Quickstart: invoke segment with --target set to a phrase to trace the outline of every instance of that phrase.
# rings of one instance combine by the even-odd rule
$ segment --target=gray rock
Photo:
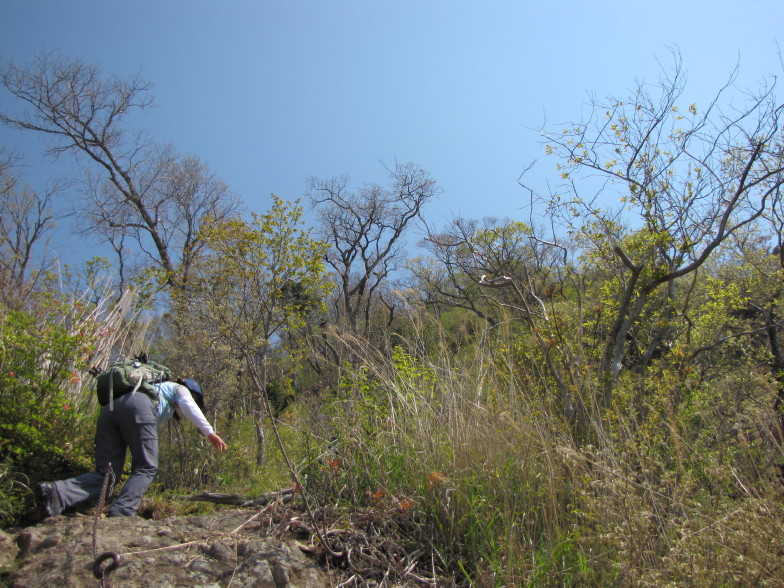
[[[93,549],[93,535],[95,531],[97,553],[112,552],[121,556],[118,568],[107,572],[111,559],[104,561],[104,574],[112,588],[220,587],[319,588],[334,585],[336,580],[292,543],[262,535],[258,527],[248,526],[235,530],[255,513],[248,510],[225,510],[214,514],[196,517],[175,517],[161,521],[138,518],[95,518],[80,516],[60,516],[51,518],[34,527],[18,531],[15,536],[0,535],[0,567],[11,576],[9,585],[15,588],[54,586],[59,588],[94,587],[99,584],[92,571],[96,559]]]
[[[19,554],[20,550],[13,536],[12,536],[7,533],[0,531],[0,573],[10,573],[15,567],[16,563],[16,559]]]

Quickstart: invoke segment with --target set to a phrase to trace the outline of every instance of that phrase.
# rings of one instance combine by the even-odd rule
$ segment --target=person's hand
[[[218,452],[222,452],[228,448],[226,444],[217,434],[213,433],[208,436],[208,440]]]

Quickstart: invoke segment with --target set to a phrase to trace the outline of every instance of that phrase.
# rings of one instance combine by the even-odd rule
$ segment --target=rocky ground
[[[278,588],[288,586],[321,588],[341,583],[339,572],[330,573],[316,558],[303,552],[296,542],[266,536],[257,520],[245,524],[252,515],[246,510],[229,510],[206,516],[174,517],[160,522],[141,518],[101,518],[96,522],[94,518],[83,516],[62,516],[50,518],[38,525],[5,537],[3,544],[6,562],[17,568],[10,576],[8,585],[17,588],[50,586],[69,587],[98,586],[101,575],[114,587],[164,587],[198,586],[204,587],[251,586]],[[95,571],[96,556],[106,552],[119,555],[119,565],[112,571],[113,557],[108,556]],[[95,530],[97,539],[94,550],[93,539]]]
[[[438,574],[421,571],[430,559],[417,554],[407,554],[393,537],[371,537],[366,532],[365,521],[334,518],[317,534],[295,510],[279,503],[260,508],[220,507],[210,515],[170,517],[158,521],[141,517],[108,518],[87,514],[75,514],[52,517],[35,526],[12,532],[0,533],[0,568],[4,585],[15,588],[104,586],[144,588],[189,587],[215,588],[232,587],[298,587],[307,588],[363,586],[454,586]],[[328,547],[324,548],[319,536],[326,540]]]

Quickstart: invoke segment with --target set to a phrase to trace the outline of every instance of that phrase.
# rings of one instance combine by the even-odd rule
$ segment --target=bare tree
[[[24,299],[24,293],[28,287],[34,286],[37,271],[46,267],[46,252],[45,241],[54,226],[55,219],[51,206],[53,192],[49,191],[42,194],[20,184],[19,179],[10,172],[14,158],[7,156],[0,164],[0,274],[4,291],[2,298],[7,301],[12,297],[18,300]],[[36,252],[40,259],[34,271],[32,266]]]
[[[219,218],[231,214],[238,206],[237,199],[195,158],[178,159],[171,148],[157,146],[142,132],[131,132],[124,125],[128,116],[135,111],[142,111],[151,105],[150,85],[136,76],[125,79],[102,76],[98,69],[79,60],[43,54],[32,64],[22,68],[9,61],[0,67],[0,83],[24,108],[17,113],[2,107],[0,121],[14,128],[40,134],[48,139],[46,154],[56,158],[71,152],[90,166],[86,186],[87,204],[85,208],[86,230],[99,228],[104,237],[115,244],[121,236],[131,237],[154,264],[163,271],[167,285],[174,288],[185,288],[192,256],[198,245],[194,238],[196,228],[205,213]]]
[[[169,262],[176,263],[177,279],[176,285],[181,288],[187,288],[193,262],[203,245],[197,234],[205,217],[218,220],[226,218],[237,209],[237,200],[226,183],[213,174],[206,164],[195,157],[176,158],[169,150],[159,150],[157,154],[154,177],[146,178],[145,206],[155,220],[155,227],[166,250],[177,257]],[[166,271],[171,271],[161,261],[159,248],[149,248],[148,229],[110,181],[95,177],[93,182],[85,182],[86,205],[80,215],[84,223],[81,232],[86,235],[98,233],[115,249],[121,264],[121,281],[124,281],[124,265],[132,259],[127,240],[136,244],[137,257]]]
[[[469,310],[493,326],[498,318],[493,309],[506,308],[524,316],[526,324],[547,315],[542,302],[545,290],[554,288],[563,278],[553,274],[566,265],[562,248],[543,242],[529,225],[507,219],[485,218],[481,222],[457,218],[440,233],[431,232],[422,244],[433,255],[432,264],[422,260],[411,264],[412,273],[418,282],[417,286],[425,304],[457,307]]]
[[[354,192],[348,190],[348,180],[346,176],[324,180],[313,178],[309,181],[309,196],[321,219],[321,238],[330,245],[326,258],[327,264],[334,270],[338,289],[335,310],[339,318],[345,319],[350,329],[357,333],[368,334],[374,295],[380,292],[380,288],[400,266],[403,258],[403,235],[412,222],[419,218],[424,205],[440,192],[436,184],[426,170],[411,163],[397,165],[389,170],[390,184],[387,188],[377,185],[366,185]]]

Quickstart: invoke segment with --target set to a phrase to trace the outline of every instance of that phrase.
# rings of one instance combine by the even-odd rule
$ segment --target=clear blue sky
[[[155,138],[201,158],[242,197],[250,211],[266,211],[272,192],[288,200],[303,196],[307,178],[349,174],[355,184],[386,181],[382,163],[413,161],[430,171],[444,192],[425,214],[438,227],[452,217],[519,217],[524,200],[516,179],[531,160],[543,157],[537,131],[546,121],[549,129],[584,117],[589,96],[624,95],[637,79],[656,80],[660,61],[669,63],[668,45],[678,47],[689,78],[685,101],[703,103],[721,87],[736,63],[740,63],[739,87],[756,87],[767,75],[784,75],[776,44],[783,44],[784,2],[780,0],[605,1],[417,0],[134,0],[0,0],[0,56],[23,62],[43,50],[55,50],[100,66],[105,73],[123,76],[139,72],[152,83],[156,106],[141,121]],[[6,129],[0,129],[0,144],[32,151],[37,145]],[[35,187],[42,183],[40,168],[29,168],[26,180]]]

